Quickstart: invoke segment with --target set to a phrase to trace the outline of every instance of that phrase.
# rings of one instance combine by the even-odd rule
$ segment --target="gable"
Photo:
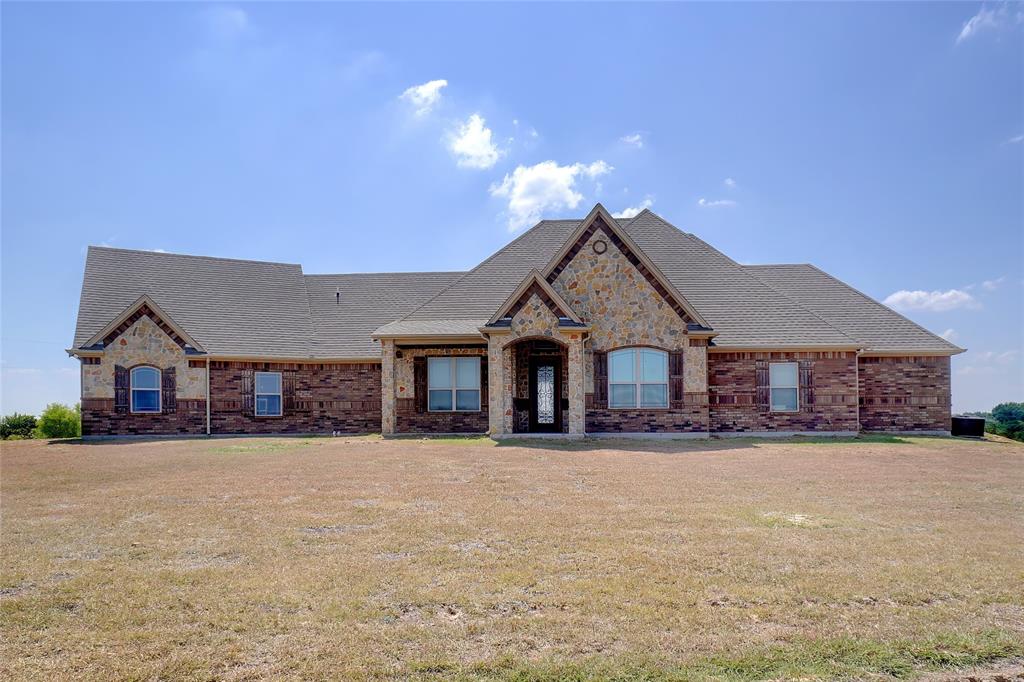
[[[594,349],[608,350],[623,346],[647,345],[672,350],[685,347],[688,343],[687,322],[621,250],[609,244],[607,235],[599,229],[594,231],[559,272],[552,286],[581,316],[590,328],[589,334]],[[603,251],[598,246],[602,241],[605,247]]]
[[[538,270],[533,270],[520,284],[507,300],[489,320],[488,325],[502,324],[513,318],[534,295],[543,302],[554,316],[564,325],[583,325],[582,320],[562,297],[542,276]]]
[[[85,342],[84,347],[89,348],[100,345],[106,347],[113,343],[118,337],[134,327],[141,320],[147,320],[182,350],[191,349],[202,351],[202,347],[180,327],[148,296],[143,295],[96,334]]]
[[[545,270],[547,282],[553,283],[570,263],[577,257],[585,245],[589,243],[592,247],[600,243],[605,250],[615,249],[641,274],[648,283],[685,323],[698,325],[706,329],[710,328],[706,322],[675,288],[650,259],[607,213],[601,204],[597,204],[588,217],[582,222],[573,235],[549,263]],[[596,234],[601,234],[601,240],[592,240]]]

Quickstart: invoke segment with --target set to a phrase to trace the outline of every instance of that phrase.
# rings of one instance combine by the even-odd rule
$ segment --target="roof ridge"
[[[393,322],[396,322],[405,320],[418,311],[431,303],[447,291],[451,289],[469,275],[483,266],[492,260],[500,254],[535,231],[543,224],[557,221],[546,219],[542,219],[538,223],[515,238],[496,251],[472,268],[466,271],[462,272],[462,274],[414,309]]]
[[[698,242],[707,248],[723,257],[728,263],[744,276],[758,283],[777,294],[797,308],[820,321],[829,328],[833,330],[841,336],[859,344],[861,343],[830,323],[815,312],[804,306],[790,296],[779,290],[750,273],[743,266],[695,235],[683,231],[660,216],[651,212],[654,216],[664,224],[678,231],[682,234]]]
[[[813,269],[828,278],[846,287],[863,298],[875,304],[885,308],[910,324],[931,336],[942,341],[947,344],[962,351],[967,350],[934,333],[888,306],[865,294],[858,289],[854,287],[812,264],[803,264]]]
[[[461,275],[467,271],[453,270],[451,271],[392,271],[370,272],[334,273],[311,273],[302,275],[305,277],[336,277],[359,276],[394,275]]]
[[[160,256],[170,256],[206,260],[223,261],[245,263],[257,263],[261,264],[295,266],[301,268],[301,264],[278,261],[233,258],[190,254],[172,252],[141,249],[133,249],[107,246],[89,245],[87,250],[112,251],[135,253]]]

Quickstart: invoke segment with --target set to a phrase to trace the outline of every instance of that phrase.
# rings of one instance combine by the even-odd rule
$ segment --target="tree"
[[[38,422],[37,433],[43,438],[66,438],[79,437],[81,433],[81,424],[80,405],[76,404],[74,408],[58,403],[52,403],[46,407]]]
[[[992,409],[992,417],[995,433],[1012,439],[1024,441],[1024,403],[1019,402],[1001,403]]]
[[[6,416],[0,422],[0,438],[4,439],[13,438],[31,438],[37,425],[37,421],[34,415],[14,414]]]

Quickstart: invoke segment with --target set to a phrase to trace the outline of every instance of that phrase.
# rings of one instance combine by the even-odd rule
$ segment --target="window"
[[[255,372],[255,416],[282,416],[282,398],[281,394],[282,378],[280,372]]]
[[[771,411],[790,412],[798,411],[798,363],[773,363],[769,364],[770,388]]]
[[[429,357],[428,362],[428,411],[480,411],[480,357]]]
[[[668,408],[668,355],[665,351],[643,348],[630,348],[611,352],[608,356],[609,394],[609,408],[636,408],[638,404],[642,408]]]
[[[153,367],[142,366],[132,369],[130,377],[131,399],[131,413],[157,413],[161,411],[161,371]]]

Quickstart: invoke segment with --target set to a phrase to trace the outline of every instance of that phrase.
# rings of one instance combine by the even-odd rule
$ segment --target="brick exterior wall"
[[[432,412],[426,411],[418,412],[415,405],[415,399],[403,398],[397,400],[396,427],[396,433],[416,434],[449,433],[481,434],[487,432],[489,427],[489,418],[488,407],[485,401],[480,412]]]
[[[858,431],[858,406],[857,360],[855,352],[825,352],[819,353],[797,352],[721,353],[708,353],[709,405],[711,432],[795,431]],[[785,362],[812,360],[814,406],[805,406],[801,397],[801,411],[791,413],[771,412],[760,408],[757,401],[756,364],[758,360]]]
[[[213,434],[322,433],[379,433],[381,426],[381,367],[378,363],[338,364],[319,364],[212,362],[211,367],[211,425]],[[282,417],[257,417],[242,413],[242,385],[244,373],[247,369],[293,373],[295,386],[294,408],[285,407]]]
[[[113,398],[83,398],[81,402],[82,410],[82,436],[143,435],[198,435],[205,434],[206,426],[206,400],[178,399],[176,411],[172,413],[146,414],[119,413],[115,411]]]
[[[869,431],[950,431],[951,410],[950,357],[861,357],[858,362],[860,386],[860,418],[862,430]]]
[[[702,433],[708,431],[709,417],[706,393],[685,394],[685,399],[681,405],[674,405],[667,409],[594,409],[593,404],[593,394],[587,395],[586,426],[589,433]]]

